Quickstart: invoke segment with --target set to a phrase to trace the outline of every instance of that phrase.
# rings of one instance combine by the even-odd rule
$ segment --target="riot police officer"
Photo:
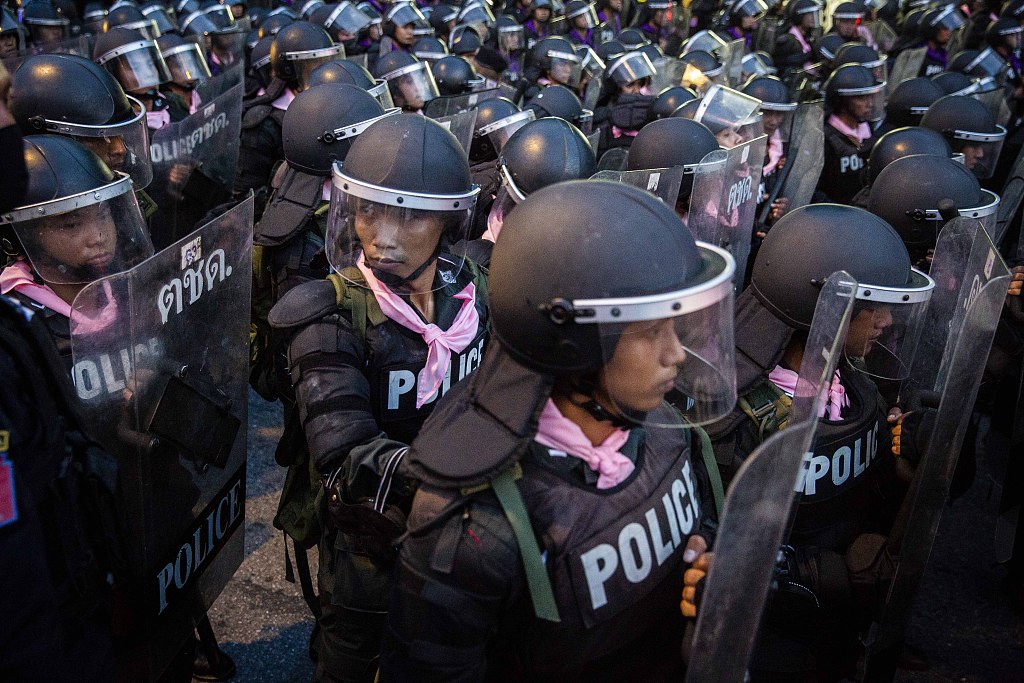
[[[710,546],[714,506],[702,448],[691,425],[707,420],[731,404],[731,363],[698,365],[695,359],[720,358],[720,341],[731,338],[732,260],[724,251],[696,243],[671,210],[652,195],[620,183],[577,181],[552,185],[529,196],[511,214],[491,260],[494,341],[478,374],[439,408],[412,446],[410,466],[423,481],[413,504],[389,612],[381,675],[382,681],[557,680],[671,680],[683,674],[678,648],[684,624],[675,605],[682,571]],[[695,398],[687,419],[663,399],[674,388]]]
[[[288,455],[303,477],[322,481],[327,500],[319,542],[320,617],[314,646],[318,656],[314,680],[373,681],[386,608],[394,536],[400,534],[411,485],[399,470],[404,453],[441,395],[480,365],[487,329],[486,283],[476,266],[451,252],[450,245],[466,236],[478,190],[471,183],[465,153],[454,136],[432,120],[417,115],[395,115],[373,123],[354,141],[342,167],[335,164],[325,252],[334,272],[329,279],[305,283],[289,291],[270,312],[269,323],[290,335],[289,366],[298,410],[285,432],[297,430],[296,450]]]
[[[854,310],[844,342],[843,356],[820,415],[810,463],[797,483],[802,496],[786,552],[791,582],[781,581],[753,659],[752,680],[838,680],[848,673],[857,655],[858,608],[864,596],[850,591],[855,566],[864,574],[853,582],[871,592],[883,539],[901,502],[903,485],[896,476],[886,423],[888,407],[880,397],[874,378],[898,379],[906,376],[934,282],[911,266],[909,255],[891,225],[863,210],[831,204],[805,206],[783,216],[764,239],[754,265],[750,287],[738,297],[736,349],[738,404],[730,416],[708,428],[724,481],[730,481],[745,458],[767,437],[784,426],[821,282],[837,270],[846,270],[859,282]]]
[[[860,171],[863,165],[862,153],[870,149],[871,128],[869,122],[881,119],[885,82],[879,82],[868,68],[857,64],[847,64],[836,69],[829,77],[825,84],[825,102],[828,113],[825,129],[825,147],[824,164],[817,190],[832,202],[847,204],[861,188]]]

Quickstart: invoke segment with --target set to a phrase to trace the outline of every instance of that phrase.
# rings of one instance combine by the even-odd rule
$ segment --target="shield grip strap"
[[[536,538],[531,527],[523,498],[515,482],[522,474],[521,467],[517,465],[492,479],[490,483],[513,530],[523,562],[528,586],[536,616],[540,619],[553,622],[560,622],[557,605],[554,598],[552,586],[539,550]]]
[[[706,431],[700,427],[691,424],[691,428],[697,435],[699,439],[702,459],[705,466],[712,489],[717,513],[720,516],[723,510],[724,504],[724,488],[717,462],[715,458],[710,438]]]

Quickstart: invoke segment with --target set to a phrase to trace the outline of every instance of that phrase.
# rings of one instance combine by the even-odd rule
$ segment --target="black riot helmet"
[[[790,93],[785,83],[775,76],[757,76],[751,78],[741,87],[740,91],[762,101],[762,110],[767,109],[771,110],[788,111],[796,109],[797,103]]]
[[[887,74],[885,69],[886,57],[867,45],[859,43],[845,43],[836,51],[832,66],[836,67],[846,64],[859,64],[871,70],[875,76],[877,80],[884,80]]]
[[[168,10],[157,0],[152,0],[140,6],[141,11],[146,20],[153,22],[161,35],[176,31],[177,27],[172,20]]]
[[[822,5],[816,0],[791,0],[791,2],[787,3],[785,9],[786,17],[793,26],[800,27],[804,22],[804,17],[808,15],[812,17],[811,28],[819,28],[821,24]]]
[[[171,80],[170,73],[155,41],[145,39],[138,31],[121,27],[115,27],[97,36],[94,49],[95,60],[112,74],[127,92],[143,92]]]
[[[1003,126],[997,124],[990,110],[981,102],[971,97],[948,95],[935,101],[928,109],[921,121],[921,125],[941,133],[946,137],[954,151],[965,154],[965,165],[981,179],[986,179],[992,177],[1007,131]]]
[[[68,37],[70,30],[70,19],[50,0],[31,0],[22,6],[21,22],[28,30],[30,41],[35,44],[42,44],[56,42]]]
[[[813,48],[813,53],[818,60],[824,62],[830,67],[832,66],[836,55],[841,47],[846,41],[843,37],[835,33],[828,33],[821,36],[815,44]]]
[[[394,103],[407,111],[416,111],[421,109],[426,103],[440,95],[429,65],[416,59],[412,54],[396,50],[380,57],[374,68],[375,75],[386,82],[388,90]]]
[[[263,87],[266,88],[270,83],[273,77],[270,55],[270,51],[274,40],[274,36],[268,35],[259,39],[250,54],[250,64],[252,72]]]
[[[431,69],[440,95],[447,96],[466,94],[481,87],[484,82],[483,78],[477,74],[472,65],[465,59],[456,55],[448,55],[434,63]]]
[[[82,33],[102,33],[107,11],[103,3],[97,2],[86,2],[83,11]]]
[[[965,25],[966,21],[955,4],[947,4],[925,12],[918,27],[918,31],[921,38],[927,41],[934,41],[941,30],[953,31]]]
[[[167,65],[173,82],[182,86],[189,86],[208,79],[212,76],[204,53],[199,44],[191,40],[187,40],[176,34],[166,34],[158,38],[156,42]]]
[[[350,276],[352,266],[367,268],[376,277],[372,279],[395,292],[428,291],[452,284],[465,259],[449,252],[447,246],[466,237],[480,187],[473,185],[465,152],[453,134],[435,121],[420,115],[400,114],[379,119],[356,138],[343,165],[334,164],[331,205],[326,234],[326,251],[329,263],[355,286],[377,288],[375,281]],[[437,270],[437,274],[423,283],[427,273]]]
[[[516,202],[520,202],[527,196],[543,187],[568,180],[589,178],[596,170],[595,152],[586,138],[577,128],[561,118],[546,117],[528,123],[514,133],[502,149],[499,158],[499,173],[505,187]]]
[[[893,89],[885,106],[886,121],[895,127],[916,126],[920,124],[921,120],[929,106],[944,95],[943,91],[931,79],[923,77],[916,77],[903,81]]]
[[[161,32],[154,21],[146,18],[140,9],[133,5],[120,4],[112,7],[107,14],[104,26],[105,31],[114,26],[120,26],[138,31],[146,38],[154,40],[160,36]]]
[[[407,52],[395,50],[380,56],[374,66],[373,75],[377,78],[384,78],[387,74],[414,64],[418,61],[415,56]]]
[[[897,159],[914,155],[929,155],[949,159],[953,153],[949,144],[942,135],[930,129],[917,126],[909,126],[892,130],[882,136],[872,148],[866,168],[869,185],[873,185],[877,177],[885,167]]]
[[[1023,28],[1018,20],[1010,18],[1000,18],[990,23],[985,32],[985,43],[995,49],[1004,49],[1012,52],[1021,49],[1021,35]]]
[[[693,423],[705,423],[728,412],[735,402],[735,373],[733,368],[731,279],[736,264],[724,250],[697,243],[672,210],[651,194],[622,183],[586,180],[554,184],[531,195],[507,216],[490,262],[490,298],[494,336],[515,361],[536,373],[563,378],[573,392],[595,399],[603,367],[614,361],[620,345],[641,339],[631,332],[650,328],[652,323],[665,332],[663,339],[678,351],[678,376],[669,384],[694,401],[686,417]],[[593,399],[581,405],[600,419],[648,423],[650,407],[621,402],[613,386],[605,386],[602,400],[613,404],[603,406]]]
[[[599,44],[594,48],[595,52],[601,60],[607,64],[609,61],[613,61],[627,51],[624,45],[617,40],[612,40]]]
[[[416,58],[422,61],[433,63],[448,55],[449,51],[446,44],[441,40],[435,37],[426,37],[418,39],[413,48],[413,53]]]
[[[900,35],[909,38],[916,38],[919,34],[919,26],[927,9],[919,7],[904,14],[902,21],[900,23]]]
[[[0,215],[0,232],[13,231],[23,255],[28,259],[34,272],[44,281],[51,284],[84,285],[101,277],[121,272],[139,263],[154,252],[129,176],[112,172],[100,158],[70,137],[54,135],[26,136],[23,141],[24,159],[28,177],[27,192],[20,207]],[[59,251],[53,248],[56,243],[65,245]]]
[[[338,60],[325,63],[315,68],[311,74],[309,81],[310,87],[325,83],[347,83],[368,91],[372,89],[377,85],[371,74],[363,66],[348,60]]]
[[[686,65],[690,65],[699,71],[705,79],[718,82],[724,74],[724,65],[712,54],[704,50],[692,50],[679,57],[680,62]],[[706,83],[695,76],[688,76],[684,71],[683,80],[683,85],[691,85],[701,90]]]
[[[651,105],[649,114],[651,121],[669,117],[677,109],[685,103],[697,99],[696,93],[691,89],[681,86],[672,86],[662,90]]]
[[[982,215],[976,215],[983,205],[990,204],[993,198],[982,192],[977,179],[964,165],[948,158],[940,158],[929,155],[914,155],[895,160],[879,173],[873,186],[868,207],[871,212],[883,218],[893,226],[916,258],[923,257],[928,248],[934,247],[938,233],[945,222],[939,211],[941,202],[950,201],[960,213],[983,219]]]
[[[269,36],[275,36],[281,29],[297,20],[295,16],[290,13],[283,12],[267,16],[261,23],[259,29],[261,38]]]
[[[969,76],[963,73],[952,71],[945,71],[931,77],[932,82],[941,90],[944,95],[959,95],[968,96],[978,92],[979,88],[978,83]]]
[[[526,109],[531,109],[535,111],[537,118],[548,117],[556,117],[564,119],[575,125],[585,133],[589,133],[592,124],[593,112],[584,109],[581,101],[570,89],[560,85],[551,85],[544,88],[526,104]]]
[[[963,73],[968,73],[968,66],[981,52],[975,49],[969,49],[960,51],[948,59],[947,70]]]
[[[935,282],[912,266],[912,261],[898,234],[886,221],[860,208],[836,204],[811,204],[788,212],[772,228],[760,247],[753,266],[750,289],[759,302],[775,317],[791,328],[806,331],[810,328],[821,287],[832,274],[840,270],[848,272],[857,282],[853,317],[869,323],[874,339],[855,339],[858,347],[854,352],[847,343],[844,353],[863,358],[865,363],[852,366],[873,375],[890,379],[903,379],[908,372],[924,322],[924,316]]]
[[[377,101],[365,91],[353,85],[336,83],[327,83],[311,87],[296,96],[285,114],[282,127],[282,140],[285,159],[290,166],[310,175],[329,176],[335,161],[343,161],[355,139],[370,125],[386,115],[397,115],[398,109],[386,113]]]
[[[582,73],[582,60],[576,53],[575,48],[569,40],[561,36],[549,36],[538,41],[531,49],[529,55],[529,65],[534,66],[556,83],[574,88],[579,84]]]
[[[336,46],[324,28],[305,21],[295,21],[283,27],[276,35],[271,48],[271,66],[275,77],[293,86],[301,88],[306,85],[305,79],[313,69],[323,63],[344,57],[343,46]]]
[[[651,60],[645,53],[638,51],[632,51],[621,56],[609,64],[605,72],[605,78],[620,88],[632,83],[649,79],[655,74],[656,70]]]
[[[622,44],[626,51],[631,51],[638,50],[651,42],[642,31],[635,27],[631,27],[622,30],[617,38],[618,42]]]
[[[434,7],[428,19],[429,24],[433,27],[437,36],[446,37],[450,32],[449,24],[457,20],[458,16],[458,8],[443,4],[439,4]]]
[[[519,107],[510,100],[501,97],[484,100],[476,107],[477,115],[474,126],[474,135],[469,154],[469,159],[475,163],[497,159],[498,152],[505,141],[517,130],[529,120],[533,120],[533,112],[528,110],[528,116],[523,116]]]
[[[628,158],[628,170],[656,169],[683,166],[685,174],[679,192],[679,201],[685,201],[692,191],[693,174],[702,159],[711,152],[719,149],[718,141],[710,130],[702,124],[686,118],[671,117],[652,122],[642,128],[633,141]]]
[[[884,91],[886,82],[878,80],[869,68],[857,64],[846,64],[835,69],[824,84],[825,100],[826,107],[833,112],[847,110],[862,122],[879,120],[883,114]],[[870,97],[869,107],[851,107],[848,99]]]
[[[474,55],[479,51],[483,44],[480,36],[472,26],[461,25],[455,27],[449,35],[449,46],[452,53],[458,55]]]
[[[95,63],[83,57],[65,54],[42,54],[28,58],[15,73],[12,82],[12,113],[25,134],[55,133],[72,137],[101,157],[111,169],[129,174],[138,189],[146,187],[152,179],[144,104],[127,96],[111,74]]]

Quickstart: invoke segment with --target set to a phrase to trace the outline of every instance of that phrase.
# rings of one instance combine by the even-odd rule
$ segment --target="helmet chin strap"
[[[377,278],[389,288],[397,292],[409,292],[408,284],[416,280],[416,279],[433,264],[437,262],[441,247],[440,240],[431,255],[417,268],[410,275],[403,277],[371,267],[371,270]]]
[[[598,402],[595,396],[596,392],[596,381],[590,378],[583,379],[575,378],[571,382],[568,398],[575,405],[586,411],[597,420],[608,422],[620,429],[630,429],[636,426],[640,421],[632,421],[612,412]],[[580,402],[574,398],[574,394],[578,394],[587,398]]]

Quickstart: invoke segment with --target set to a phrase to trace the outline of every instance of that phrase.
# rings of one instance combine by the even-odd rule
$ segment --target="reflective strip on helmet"
[[[98,64],[102,65],[115,58],[140,49],[154,48],[158,53],[159,51],[154,40],[140,40],[125,44],[108,52],[100,57],[96,60]]]
[[[352,138],[357,136],[363,132],[371,125],[381,120],[401,113],[401,108],[395,107],[388,110],[382,115],[331,131],[329,135],[333,136],[333,140],[327,139],[326,134],[317,139],[329,143],[338,140],[342,140]]]
[[[454,211],[469,210],[475,205],[480,188],[474,184],[467,193],[455,195],[427,194],[390,189],[355,179],[343,172],[340,162],[336,161],[333,168],[333,185],[347,194],[378,203],[410,209],[433,211]]]
[[[146,114],[146,108],[144,104],[133,96],[125,95],[137,115],[125,121],[109,124],[98,125],[78,124],[65,121],[56,121],[44,118],[43,120],[46,125],[46,132],[87,137],[117,137],[123,135],[125,131],[130,129],[137,124]]]
[[[929,301],[936,282],[929,276],[916,268],[911,268],[911,276],[918,282],[917,286],[903,287],[884,286],[867,284],[858,284],[855,298],[862,301],[871,301],[892,304],[914,304]]]
[[[997,131],[993,133],[987,133],[968,131],[957,129],[952,130],[952,136],[957,139],[974,142],[997,142],[1005,138],[1007,131],[1002,125],[996,125]]]
[[[284,58],[289,61],[301,61],[340,54],[344,52],[344,46],[340,44],[312,50],[289,52],[284,53]]]
[[[110,199],[134,191],[130,176],[121,172],[114,172],[118,179],[109,184],[80,193],[50,201],[22,207],[0,215],[0,224],[13,224],[66,213]]]

